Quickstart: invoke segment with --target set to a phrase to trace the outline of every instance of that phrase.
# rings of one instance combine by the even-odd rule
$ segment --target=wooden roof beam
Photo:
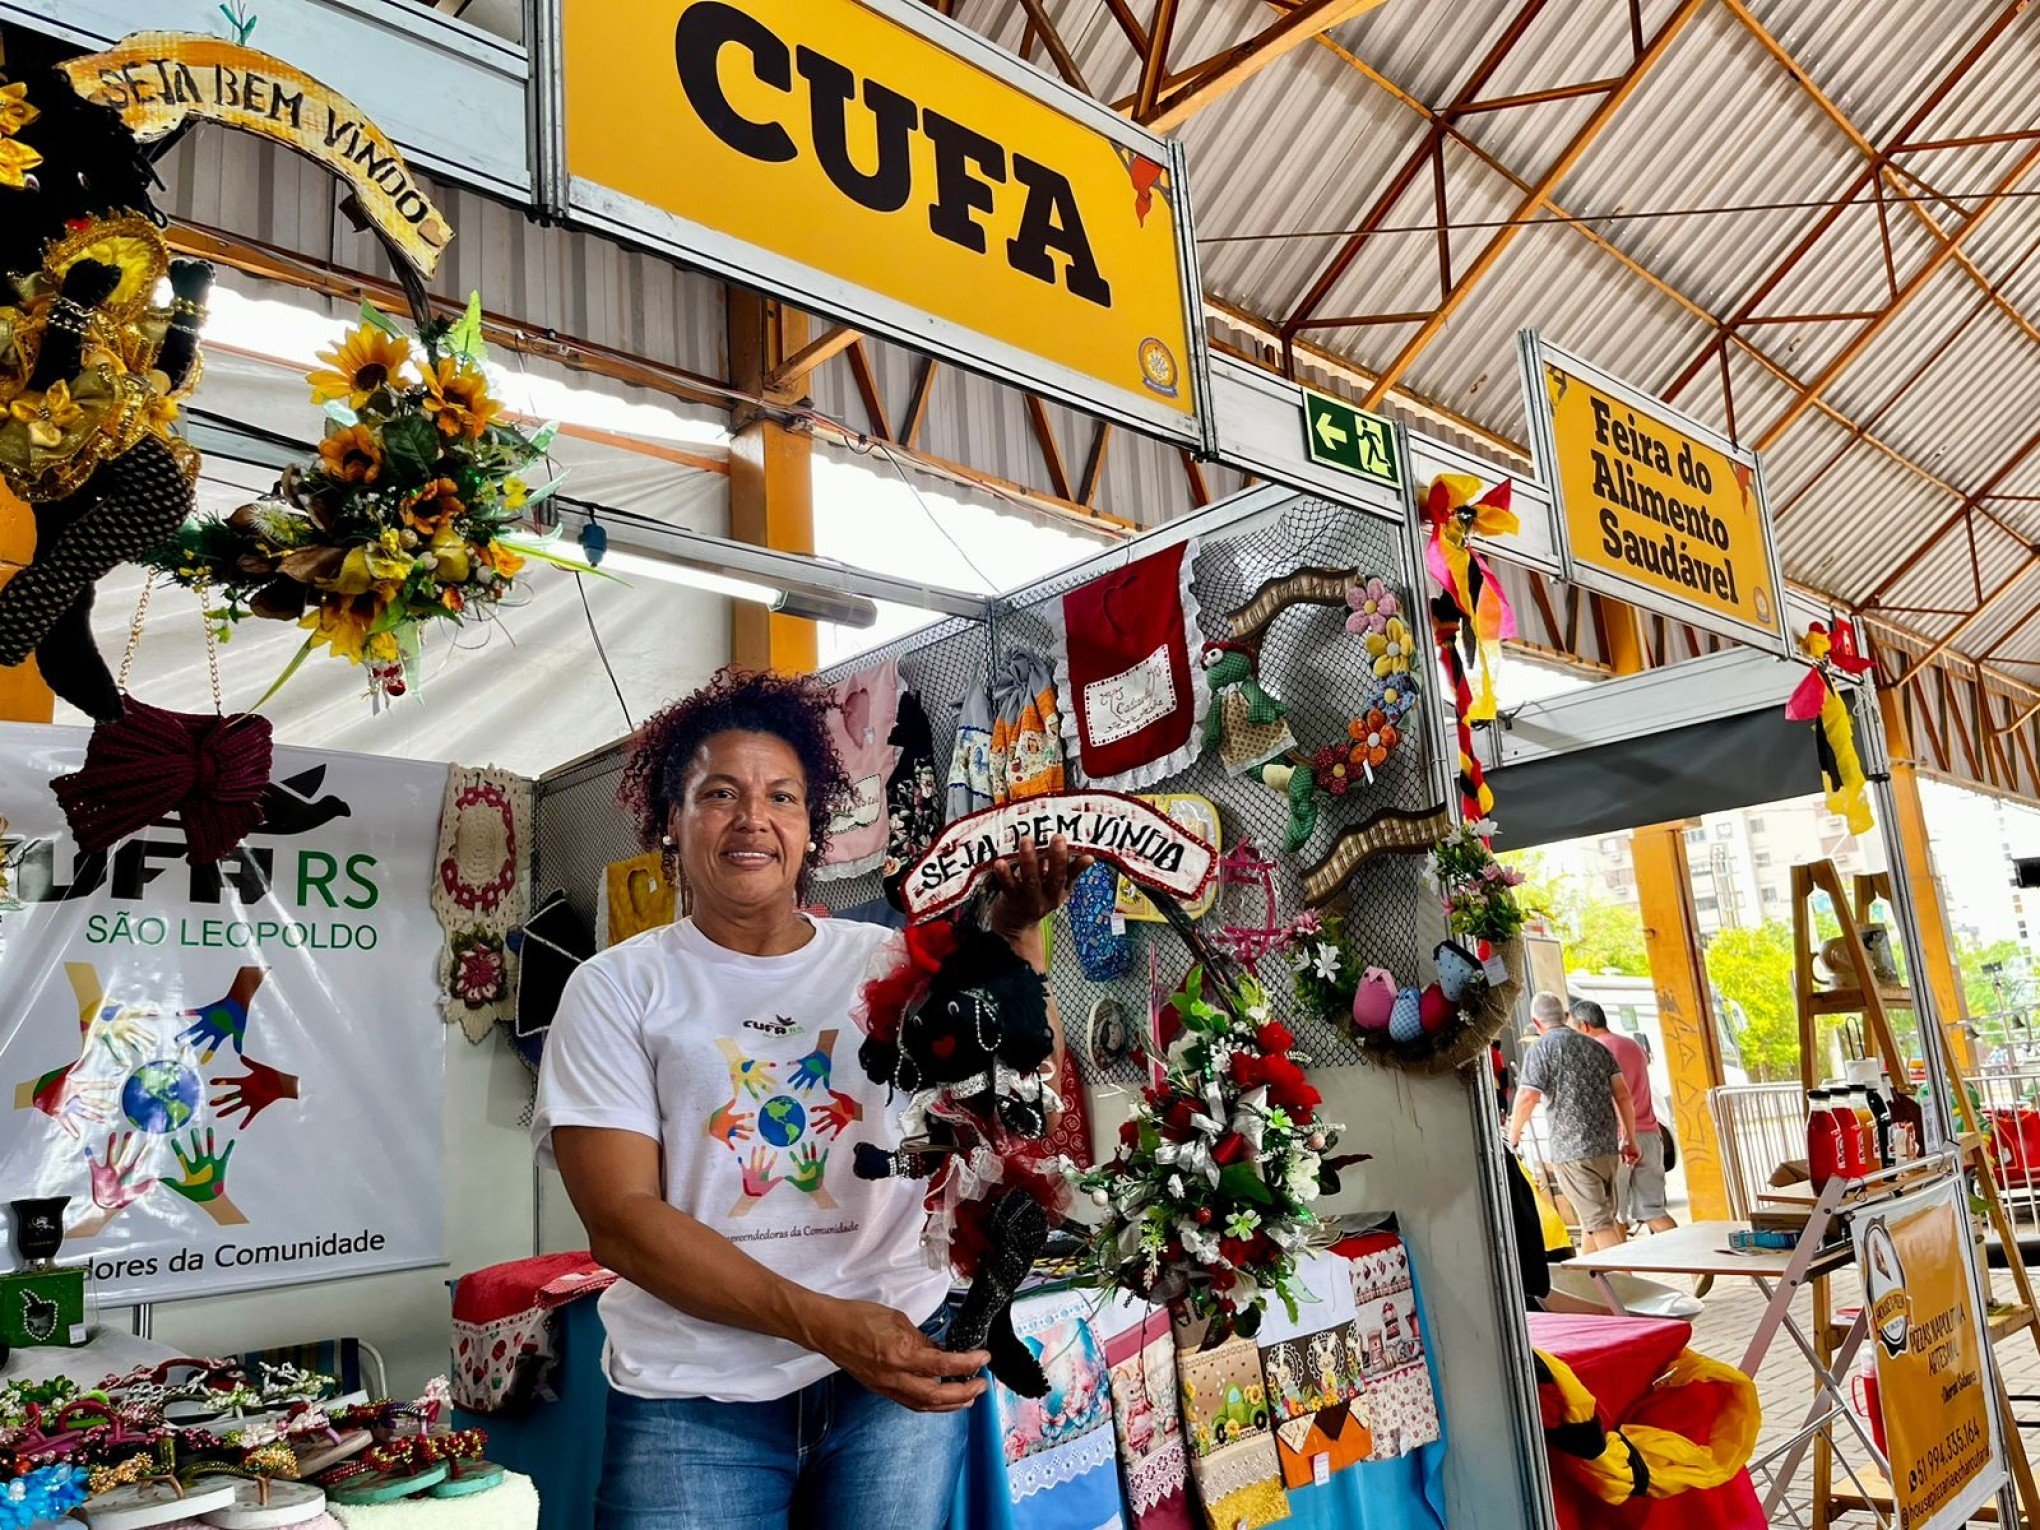
[[[1492,238],[1443,299],[1438,308],[1381,373],[1362,405],[1372,410],[1400,380],[1521,233],[1525,220],[1539,212],[1557,186],[1598,138],[1670,48],[1707,0],[1680,0],[1676,8],[1540,178],[1512,215],[1509,223]]]
[[[1254,37],[1192,68],[1186,82],[1156,101],[1147,113],[1136,113],[1137,119],[1156,132],[1169,132],[1314,36],[1382,5],[1385,0],[1304,0]]]

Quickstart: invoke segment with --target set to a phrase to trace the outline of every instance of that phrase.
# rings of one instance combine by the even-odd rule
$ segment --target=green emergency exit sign
[[[1307,454],[1312,461],[1346,471],[1391,489],[1400,490],[1402,485],[1393,439],[1393,424],[1389,419],[1366,412],[1349,403],[1305,388],[1302,392]]]

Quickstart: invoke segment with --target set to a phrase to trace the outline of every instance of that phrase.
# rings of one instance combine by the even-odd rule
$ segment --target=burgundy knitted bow
[[[240,843],[266,817],[262,799],[269,782],[274,753],[270,720],[252,713],[227,717],[169,712],[127,697],[121,718],[94,726],[82,768],[51,783],[81,850],[99,852],[175,811],[181,816],[187,842],[186,859],[193,865],[213,864]]]

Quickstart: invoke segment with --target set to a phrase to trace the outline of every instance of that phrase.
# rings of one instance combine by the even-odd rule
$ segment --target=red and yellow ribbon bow
[[[1516,635],[1516,620],[1502,587],[1488,563],[1470,544],[1471,537],[1497,538],[1517,532],[1521,523],[1511,507],[1512,483],[1506,479],[1483,493],[1480,480],[1468,475],[1446,473],[1433,480],[1425,496],[1424,517],[1431,530],[1426,562],[1433,577],[1461,612],[1462,642],[1479,675],[1467,716],[1469,723],[1489,720],[1495,716],[1494,673],[1498,665],[1501,641]]]

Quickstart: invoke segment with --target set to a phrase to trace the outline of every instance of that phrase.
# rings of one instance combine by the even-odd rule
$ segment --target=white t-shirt
[[[867,1079],[855,1058],[864,1035],[852,1015],[862,986],[891,932],[877,925],[824,919],[807,945],[785,956],[755,957],[721,948],[686,919],[633,937],[581,964],[565,988],[545,1049],[532,1126],[542,1163],[551,1161],[550,1133],[559,1126],[613,1127],[661,1142],[667,1200],[789,1280],[826,1295],[883,1303],[921,1324],[935,1312],[948,1290],[947,1274],[930,1268],[921,1250],[924,1184],[909,1179],[863,1180],[853,1175],[853,1146],[863,1140],[896,1147],[901,1096],[889,1110],[886,1087]],[[831,1361],[785,1340],[691,1317],[623,1280],[599,1299],[608,1335],[604,1364],[612,1386],[638,1397],[763,1401],[786,1395],[831,1373]]]

